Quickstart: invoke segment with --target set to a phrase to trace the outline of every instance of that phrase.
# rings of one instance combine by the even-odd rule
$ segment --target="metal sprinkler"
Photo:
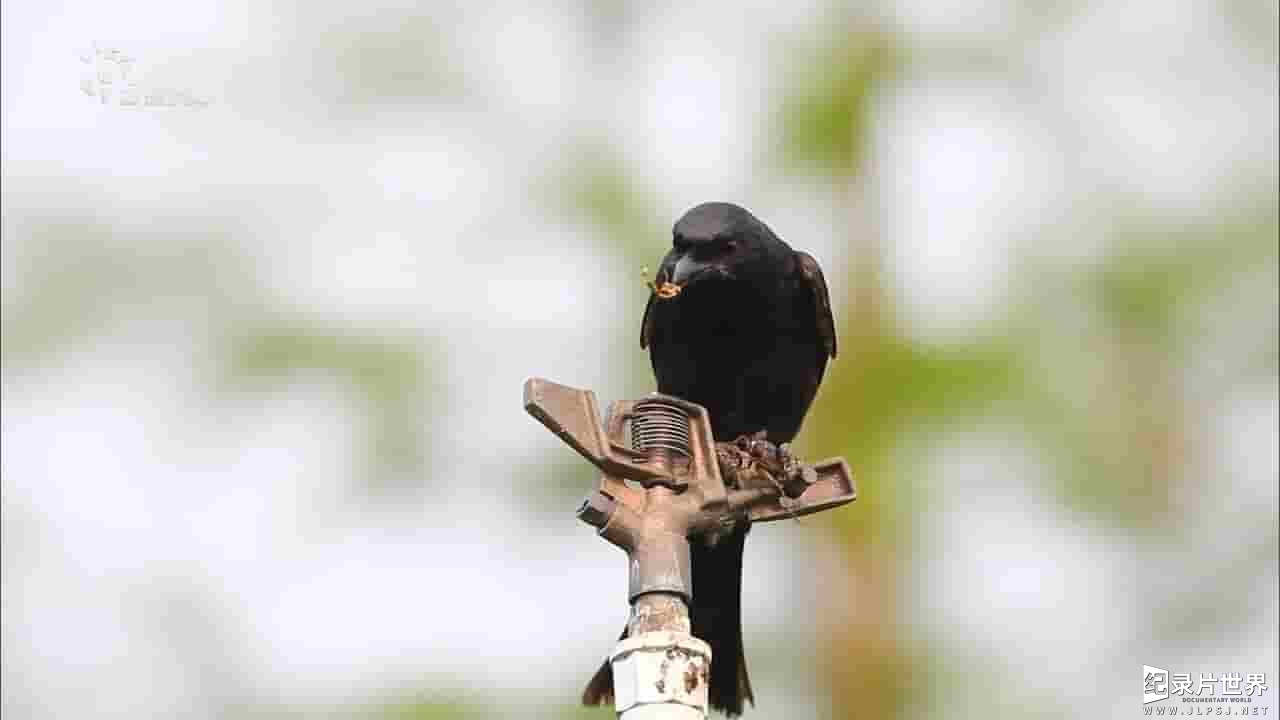
[[[690,542],[712,542],[743,519],[757,523],[802,516],[854,502],[857,492],[847,464],[842,457],[788,468],[786,472],[765,469],[734,443],[715,443],[708,414],[702,406],[668,395],[653,393],[639,400],[613,402],[602,426],[595,393],[532,377],[524,383],[524,409],[602,471],[598,484],[577,509],[578,518],[598,529],[599,535],[628,553],[630,614],[626,636],[609,655],[614,678],[616,712],[624,720],[706,720],[712,649],[691,634],[688,606],[692,594]]]

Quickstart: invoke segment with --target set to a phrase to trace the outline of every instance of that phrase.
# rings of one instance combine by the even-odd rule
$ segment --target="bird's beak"
[[[685,285],[696,276],[710,268],[712,264],[708,262],[703,262],[695,260],[691,255],[687,254],[680,257],[673,267],[671,275],[671,281],[675,284],[681,286]]]

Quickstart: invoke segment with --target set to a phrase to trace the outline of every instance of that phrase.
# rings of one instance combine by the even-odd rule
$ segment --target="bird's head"
[[[673,226],[672,248],[664,258],[657,274],[658,288],[674,286],[678,288],[666,296],[671,297],[691,286],[720,281],[749,281],[777,266],[777,254],[786,247],[768,228],[743,207],[727,203],[713,202],[697,206],[685,213]]]

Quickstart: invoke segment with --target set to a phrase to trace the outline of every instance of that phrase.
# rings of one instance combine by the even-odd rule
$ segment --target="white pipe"
[[[616,710],[619,720],[706,720],[707,712],[711,651],[709,644],[685,632],[654,631],[623,639],[615,648],[610,658],[613,671]]]

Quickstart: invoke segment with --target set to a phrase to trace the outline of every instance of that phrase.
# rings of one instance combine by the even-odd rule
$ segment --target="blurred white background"
[[[656,265],[677,215],[705,199],[739,201],[823,264],[839,311],[842,349],[803,436],[809,457],[844,454],[861,476],[862,498],[833,518],[757,528],[748,547],[746,589],[747,652],[760,704],[749,718],[1140,716],[1140,665],[1194,673],[1267,673],[1272,714],[1277,675],[1277,3],[879,3],[855,11],[822,3],[756,4],[497,3],[309,5],[295,2],[93,3],[3,3],[3,710],[5,718],[444,717],[608,717],[573,708],[578,693],[625,618],[623,559],[571,515],[592,473],[519,408],[521,382],[534,374],[598,391],[606,402],[652,389],[638,337],[642,264]],[[174,106],[122,104],[125,85]]]

